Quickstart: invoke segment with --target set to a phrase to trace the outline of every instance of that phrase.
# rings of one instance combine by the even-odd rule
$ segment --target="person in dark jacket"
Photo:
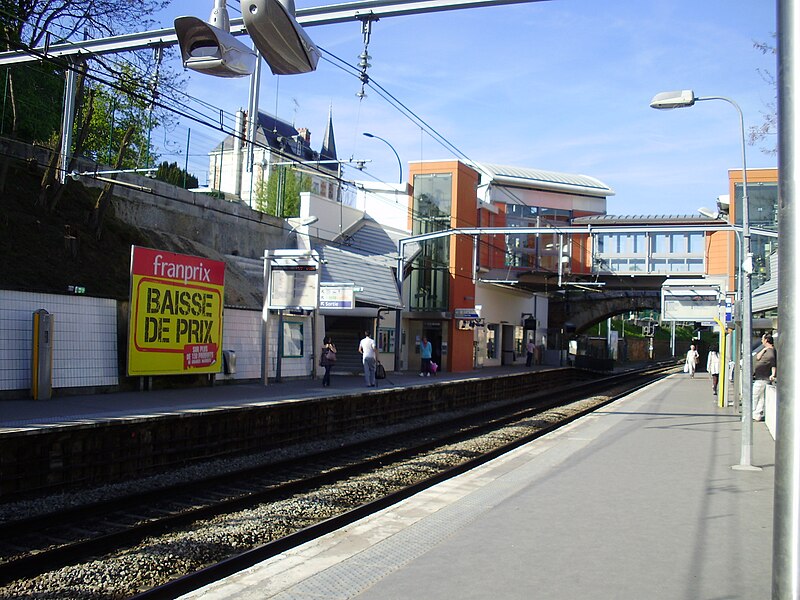
[[[320,358],[320,364],[325,370],[322,383],[323,386],[330,386],[330,380],[331,370],[336,358],[336,348],[330,336],[326,336],[323,341]]]

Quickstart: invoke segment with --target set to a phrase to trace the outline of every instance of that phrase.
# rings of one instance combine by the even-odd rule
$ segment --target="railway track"
[[[435,451],[440,448],[528,420],[545,411],[587,396],[602,395],[588,408],[497,445],[475,456],[463,456],[458,464],[425,476],[357,506],[251,550],[215,561],[213,565],[142,594],[142,598],[172,597],[246,567],[396,502],[440,481],[458,474],[527,442],[674,370],[674,364],[666,367],[627,372],[598,380],[582,382],[534,394],[527,398],[498,403],[466,415],[449,415],[447,419],[408,431],[396,433],[322,452],[196,481],[1,524],[0,533],[0,586],[24,578],[34,578],[50,571],[134,546],[143,540],[199,522],[318,489]]]

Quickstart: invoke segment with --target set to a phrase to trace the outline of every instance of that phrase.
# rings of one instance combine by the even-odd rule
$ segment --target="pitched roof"
[[[508,166],[486,163],[475,163],[471,165],[481,173],[490,177],[493,183],[502,184],[549,191],[568,192],[583,195],[602,197],[614,195],[613,189],[594,177],[578,174],[572,174],[512,166]]]
[[[698,215],[681,215],[594,215],[572,218],[572,224],[577,225],[633,225],[637,224],[658,225],[666,225],[705,224],[709,223],[718,224],[722,223],[718,220],[710,219],[710,218]]]
[[[327,283],[354,283],[357,288],[363,288],[356,295],[356,301],[377,306],[385,306],[391,308],[398,308],[402,306],[402,302],[399,296],[393,270],[378,260],[331,246],[325,245],[316,248],[322,260],[321,281]]]

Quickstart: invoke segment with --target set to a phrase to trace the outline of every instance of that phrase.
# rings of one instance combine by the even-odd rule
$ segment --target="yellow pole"
[[[720,331],[719,338],[720,369],[717,389],[718,391],[718,406],[721,408],[725,406],[725,394],[726,358],[726,340],[727,330],[725,324],[718,318],[714,318],[715,321],[719,327]]]

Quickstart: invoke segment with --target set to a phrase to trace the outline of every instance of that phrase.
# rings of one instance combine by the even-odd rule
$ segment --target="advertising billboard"
[[[128,375],[133,376],[208,373],[221,372],[222,319],[223,313],[225,263],[209,259],[134,246],[131,257],[131,286],[128,353]]]

